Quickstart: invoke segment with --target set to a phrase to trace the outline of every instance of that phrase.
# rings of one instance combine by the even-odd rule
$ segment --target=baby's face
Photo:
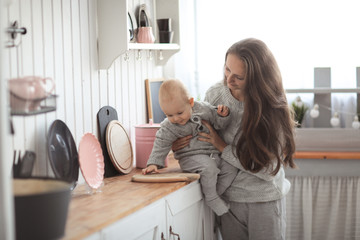
[[[174,99],[173,101],[163,102],[160,103],[162,109],[165,114],[170,122],[174,124],[185,125],[189,120],[191,116],[192,112],[192,105],[190,104],[190,100],[185,102],[181,99]]]

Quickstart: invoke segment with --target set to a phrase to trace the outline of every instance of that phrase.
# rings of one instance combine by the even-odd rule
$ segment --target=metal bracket
[[[11,40],[6,43],[6,47],[13,47],[18,46],[15,43],[15,39],[17,38],[17,34],[25,35],[27,33],[27,29],[24,27],[20,28],[18,27],[18,23],[19,22],[15,21],[11,24],[11,26],[7,28],[6,32],[10,35]]]

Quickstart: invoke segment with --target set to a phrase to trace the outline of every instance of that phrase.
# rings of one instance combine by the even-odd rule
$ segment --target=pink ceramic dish
[[[53,91],[55,87],[55,81],[51,78],[44,78],[36,76],[24,76],[26,77],[10,79],[8,82],[9,89],[11,94],[10,103],[13,111],[21,111],[25,112],[36,111],[40,109],[40,103],[49,96],[50,96]]]
[[[104,159],[100,143],[95,136],[91,133],[86,133],[80,141],[79,148],[79,158],[80,168],[85,180],[91,188],[96,189],[100,187],[104,177]]]

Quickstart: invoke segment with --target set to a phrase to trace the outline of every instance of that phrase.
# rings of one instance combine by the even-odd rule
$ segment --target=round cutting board
[[[129,138],[125,130],[119,121],[115,120],[111,120],[106,129],[106,144],[109,155],[112,162],[115,168],[120,172],[124,174],[130,173],[133,168],[133,155],[131,143]]]

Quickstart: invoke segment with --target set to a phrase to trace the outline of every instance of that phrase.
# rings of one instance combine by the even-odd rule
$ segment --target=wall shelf
[[[152,44],[136,43],[129,43],[129,50],[179,50],[181,45],[172,43],[170,44],[156,43]]]
[[[152,50],[156,51],[156,56],[155,60],[157,65],[164,65],[172,55],[180,50],[179,2],[179,0],[146,0],[143,2],[148,6],[149,12],[149,17],[155,38],[156,39],[154,44],[150,44],[134,43],[130,41],[128,26],[128,12],[130,11],[134,17],[139,6],[132,6],[133,1],[125,0],[98,0],[97,3],[98,45],[98,58],[99,69],[108,69],[116,58],[130,50]],[[174,32],[173,43],[167,44],[159,43],[157,24],[156,20],[163,18],[172,18],[172,29]],[[157,53],[161,50],[165,50],[160,53]],[[136,21],[136,19],[132,19],[132,21]]]

